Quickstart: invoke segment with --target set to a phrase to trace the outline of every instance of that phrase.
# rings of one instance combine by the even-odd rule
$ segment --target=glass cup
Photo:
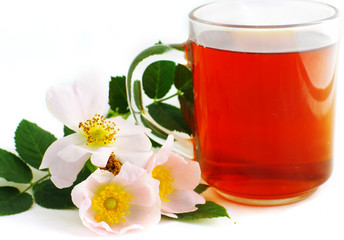
[[[203,180],[228,199],[240,203],[252,205],[281,205],[301,200],[307,197],[329,178],[332,168],[337,50],[339,37],[339,21],[337,8],[324,3],[301,0],[234,0],[207,4],[193,10],[189,15],[189,38],[184,44],[157,45],[143,51],[133,62],[128,72],[127,85],[130,108],[137,122],[152,129],[151,138],[160,143],[170,134],[175,134],[175,150],[190,158],[195,158],[200,164]],[[142,79],[142,71],[151,63],[158,59],[173,60],[190,68],[193,82],[193,100],[174,102],[181,109],[182,115],[192,131],[189,136],[159,124],[151,113],[151,107],[146,107],[147,98],[142,90],[142,81],[132,79]],[[163,104],[155,110],[165,115]],[[181,92],[177,87],[173,87],[170,91]],[[150,106],[159,103],[155,101]]]

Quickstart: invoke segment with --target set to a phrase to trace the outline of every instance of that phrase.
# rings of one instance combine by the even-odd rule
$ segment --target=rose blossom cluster
[[[100,80],[98,76],[87,75],[76,81],[73,85],[52,87],[47,94],[47,101],[48,107],[52,114],[75,133],[57,140],[46,150],[40,169],[49,168],[52,182],[59,188],[64,188],[72,186],[88,159],[97,169],[87,179],[74,187],[72,191],[72,201],[78,207],[81,220],[86,227],[99,234],[122,234],[128,231],[138,229],[144,229],[158,223],[161,218],[161,214],[177,218],[176,214],[195,211],[197,204],[205,204],[205,199],[193,191],[200,181],[200,171],[199,164],[194,161],[188,161],[172,151],[174,141],[173,136],[169,136],[164,145],[154,154],[151,143],[146,134],[150,131],[143,127],[132,124],[120,117],[106,119],[104,115],[108,109],[108,82]]]

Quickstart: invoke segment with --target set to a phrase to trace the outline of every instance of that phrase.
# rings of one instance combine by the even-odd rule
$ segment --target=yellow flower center
[[[113,198],[108,198],[105,202],[105,207],[108,209],[114,209],[117,205],[117,200]]]
[[[100,189],[97,195],[93,197],[92,202],[92,208],[95,213],[94,219],[98,222],[104,221],[109,224],[117,223],[126,221],[125,217],[130,215],[129,206],[130,208],[130,202],[134,197],[123,190],[122,186],[112,185],[108,185]]]
[[[167,195],[171,193],[174,189],[173,190],[172,184],[174,181],[174,179],[172,178],[170,170],[168,169],[163,165],[158,165],[153,169],[152,173],[152,177],[160,181],[159,190],[159,195],[161,200],[166,202],[170,201],[167,197]]]
[[[79,125],[79,131],[87,137],[87,144],[90,145],[105,145],[114,143],[116,138],[115,137],[116,134],[119,129],[115,129],[116,124],[112,122],[106,120],[104,116],[97,114],[93,117],[93,118],[84,122],[80,122]]]

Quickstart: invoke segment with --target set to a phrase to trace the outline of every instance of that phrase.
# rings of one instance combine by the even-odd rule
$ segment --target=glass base
[[[284,205],[294,203],[303,200],[307,198],[313,193],[317,190],[313,189],[307,192],[297,196],[285,198],[277,199],[256,199],[244,198],[236,196],[226,194],[216,189],[215,189],[217,193],[218,193],[225,198],[231,201],[242,204],[246,205],[257,206],[273,206]]]

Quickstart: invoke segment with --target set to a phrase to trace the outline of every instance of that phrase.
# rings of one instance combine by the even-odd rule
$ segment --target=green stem
[[[98,167],[97,167],[91,163],[93,162],[90,161],[90,159],[85,163],[85,167],[92,173],[97,170]]]
[[[174,97],[180,95],[180,91],[176,91],[178,92],[170,96],[163,99],[155,100],[154,103],[159,103],[165,101]]]
[[[48,174],[39,179],[35,182],[34,183],[30,183],[30,186],[29,186],[21,192],[26,192],[31,189],[34,185],[39,183],[51,176],[52,175]]]

